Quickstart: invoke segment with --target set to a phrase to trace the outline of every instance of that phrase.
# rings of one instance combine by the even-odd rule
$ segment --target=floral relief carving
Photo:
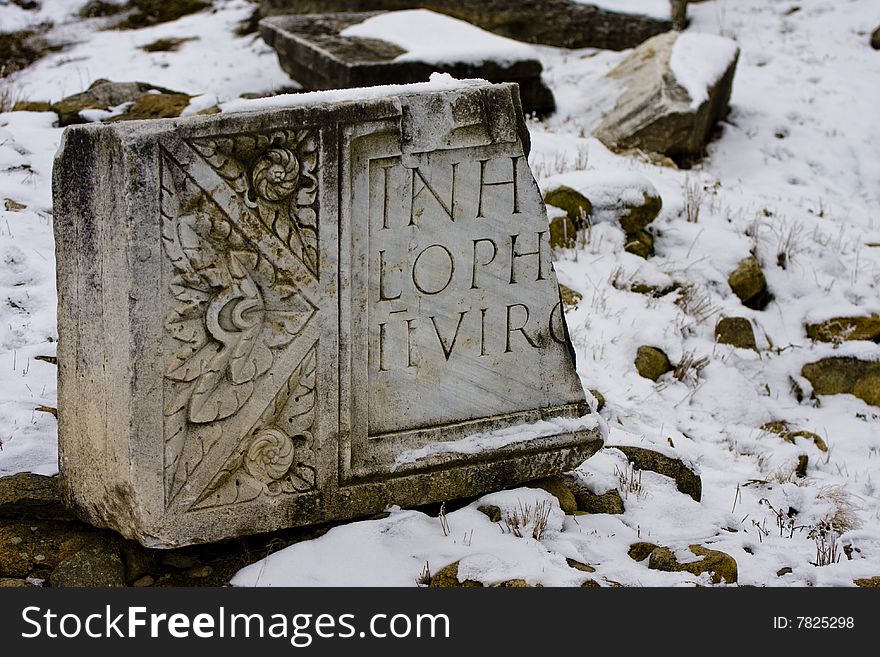
[[[166,504],[183,491],[192,489],[191,477],[212,451],[236,438],[225,436],[220,422],[236,415],[253,396],[260,380],[277,364],[280,353],[298,337],[318,309],[298,290],[291,276],[249,243],[230,215],[218,206],[190,175],[169,157],[163,155],[161,182],[162,244],[173,271],[168,285],[173,302],[164,325],[176,346],[165,364],[165,464]],[[269,148],[254,163],[246,192],[277,204],[303,191],[303,169],[293,152],[280,148]],[[260,481],[266,492],[282,487],[269,486],[293,466],[293,442],[303,443],[302,435],[294,441],[283,431],[265,425],[248,450],[244,462],[253,481]]]

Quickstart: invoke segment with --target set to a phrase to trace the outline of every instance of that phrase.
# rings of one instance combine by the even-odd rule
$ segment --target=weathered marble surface
[[[54,185],[59,304],[59,461],[68,502],[87,520],[153,546],[176,546],[373,513],[391,504],[414,505],[486,492],[574,467],[602,445],[575,370],[550,257],[546,211],[526,162],[528,139],[515,86],[479,84],[354,101],[320,102],[323,97],[297,96],[290,107],[174,120],[68,127],[56,161]]]

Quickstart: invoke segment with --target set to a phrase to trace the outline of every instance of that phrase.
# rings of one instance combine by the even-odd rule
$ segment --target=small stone
[[[872,588],[880,588],[880,576],[877,576],[869,578],[863,578],[854,580],[854,584],[859,587]]]
[[[700,545],[692,545],[688,547],[692,553],[703,558],[697,561],[685,563],[679,563],[674,554],[668,547],[658,547],[650,553],[648,565],[650,569],[668,572],[688,572],[697,576],[706,573],[710,573],[712,582],[717,584],[723,581],[727,583],[736,583],[738,578],[737,565],[735,560],[729,555],[723,552],[706,548]]]
[[[50,577],[50,582],[53,587],[125,587],[125,574],[123,564],[117,549],[101,542],[97,542],[90,546],[84,548],[60,564],[52,573]]]
[[[827,452],[828,448],[822,437],[812,432],[804,430],[792,430],[786,421],[772,421],[761,426],[761,430],[778,435],[788,442],[794,444],[796,443],[796,438],[804,438],[812,442],[820,451]]]
[[[566,561],[569,566],[577,570],[589,573],[594,573],[596,569],[587,564],[577,561],[573,559],[567,558]]]
[[[815,394],[821,395],[844,394],[852,394],[869,404],[880,406],[880,362],[872,361],[864,361],[850,357],[832,357],[804,365],[801,371],[802,376],[809,380]]]
[[[549,221],[549,242],[551,247],[556,248],[572,248],[576,246],[577,242],[577,230],[575,224],[567,215],[555,217]]]
[[[29,112],[45,112],[52,111],[51,103],[43,101],[28,101],[22,100],[15,103],[12,108],[12,112],[20,112],[24,111]]]
[[[702,486],[700,475],[681,459],[645,448],[625,445],[623,446],[612,446],[623,452],[636,469],[643,470],[649,470],[673,479],[679,491],[691,496],[695,501],[699,502],[701,498]]]
[[[170,552],[163,555],[161,559],[162,565],[182,570],[186,570],[194,568],[200,565],[195,557],[178,552]]]
[[[30,582],[26,579],[18,578],[0,577],[0,588],[37,588],[36,584]]]
[[[591,579],[587,579],[581,584],[581,588],[600,588],[601,586],[599,583]]]
[[[524,486],[542,489],[554,496],[559,502],[562,511],[568,515],[572,515],[576,513],[578,509],[574,495],[563,477],[555,476],[551,477],[547,477],[526,483]]]
[[[502,518],[502,512],[499,506],[493,505],[481,505],[476,509],[480,512],[484,514],[489,518],[491,522],[500,522]]]
[[[782,577],[793,572],[793,569],[790,567],[784,567],[779,570],[776,573],[778,577]]]
[[[7,211],[13,212],[17,212],[23,210],[27,208],[27,206],[23,204],[17,202],[12,199],[8,198],[4,200],[4,206]]]
[[[439,570],[431,579],[430,588],[462,588],[483,587],[482,583],[468,579],[461,583],[458,578],[458,572],[459,562],[457,561]]]
[[[170,118],[178,117],[188,105],[191,97],[185,94],[173,93],[160,93],[158,94],[145,94],[135,101],[129,110],[125,113],[108,120],[108,122]]]
[[[654,254],[654,239],[652,235],[646,231],[642,230],[626,234],[626,240],[623,248],[627,252],[640,257],[646,259]]]
[[[584,488],[579,488],[575,493],[578,510],[585,513],[594,514],[621,514],[625,512],[624,504],[619,492],[617,489],[612,489],[602,494],[595,494]]]
[[[16,536],[11,539],[10,542],[13,545],[17,545],[21,543],[23,539],[20,537]]]
[[[189,569],[185,574],[188,577],[196,579],[200,579],[208,577],[213,573],[213,569],[209,566],[204,565]]]
[[[178,92],[166,89],[142,82],[114,82],[99,78],[86,91],[66,97],[60,101],[52,105],[52,110],[58,114],[60,127],[85,122],[80,115],[81,110],[96,109],[106,110],[127,103],[136,103],[142,98],[149,95],[162,95],[185,96]],[[149,108],[157,101],[145,101]],[[153,115],[144,118],[155,118]]]
[[[798,458],[798,462],[795,471],[795,475],[799,478],[803,478],[807,476],[807,472],[808,464],[809,459],[807,455],[799,455]]]
[[[495,588],[533,588],[530,584],[523,579],[512,579],[510,580],[504,581],[496,585],[495,584]]]
[[[870,44],[872,48],[876,50],[880,50],[880,25],[874,31],[871,36]]]
[[[876,342],[880,341],[880,316],[873,314],[869,316],[837,317],[818,323],[805,325],[808,337],[815,341],[835,343],[846,341],[856,341],[860,340]]]
[[[132,586],[137,588],[148,587],[152,586],[155,582],[154,578],[150,575],[146,575],[138,579],[133,582]]]
[[[597,406],[596,411],[600,412],[605,408],[606,402],[604,395],[596,389],[590,389],[590,392],[597,401]]]
[[[38,554],[34,556],[34,561],[39,562],[45,561],[46,557],[44,556],[46,555]]]
[[[672,367],[666,353],[656,347],[646,346],[640,346],[637,351],[635,362],[636,369],[642,377],[657,381],[664,374],[672,370]]]
[[[62,502],[58,478],[28,473],[20,473],[0,478],[0,518],[32,518],[73,520],[73,515],[66,508]]]
[[[575,308],[582,299],[582,294],[581,294],[562,284],[559,284],[560,291],[562,302],[566,309]]]
[[[754,256],[750,256],[740,262],[735,270],[728,278],[728,282],[732,290],[745,306],[757,310],[763,310],[772,298],[768,290],[765,277],[757,260]]]
[[[720,319],[716,325],[715,332],[715,338],[718,343],[730,345],[737,348],[754,350],[757,351],[757,347],[753,329],[751,324],[748,319],[741,317],[725,317]]]
[[[628,556],[636,561],[642,561],[650,556],[653,551],[659,547],[653,543],[645,542],[638,542],[631,545],[628,551]]]
[[[585,228],[592,211],[592,203],[586,196],[568,186],[561,185],[548,191],[543,197],[546,203],[564,211],[572,229]],[[551,246],[553,243],[552,225],[551,227]]]

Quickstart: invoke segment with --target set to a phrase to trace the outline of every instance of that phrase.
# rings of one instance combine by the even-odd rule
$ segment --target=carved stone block
[[[152,546],[177,546],[374,513],[394,504],[408,506],[478,494],[572,468],[602,445],[575,370],[550,254],[545,208],[526,161],[528,139],[515,86],[464,82],[441,91],[419,84],[396,94],[328,101],[319,94],[293,96],[289,107],[184,119],[67,128],[56,162],[54,185],[59,304],[59,458],[67,501],[86,519]]]
[[[320,90],[424,82],[434,72],[445,72],[461,79],[477,78],[495,82],[515,82],[519,84],[522,105],[527,112],[548,113],[556,108],[551,90],[541,81],[542,65],[537,58],[507,55],[512,61],[494,60],[475,61],[467,57],[460,61],[421,61],[417,59],[398,60],[399,56],[409,54],[396,45],[383,40],[339,34],[345,30],[386,12],[370,12],[312,14],[301,16],[271,16],[260,21],[260,31],[265,41],[276,50],[281,67],[295,80],[308,90]],[[471,35],[463,34],[460,40],[466,44]],[[439,19],[450,20],[438,14]]]

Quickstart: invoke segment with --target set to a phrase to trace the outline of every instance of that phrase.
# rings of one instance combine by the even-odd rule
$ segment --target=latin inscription
[[[387,430],[406,428],[408,413],[431,403],[431,392],[455,397],[455,405],[466,407],[464,418],[482,398],[499,396],[515,403],[517,367],[541,364],[540,352],[559,349],[566,343],[561,306],[552,272],[546,219],[536,200],[537,190],[523,188],[534,184],[523,156],[472,157],[465,150],[371,161],[370,177],[369,276],[369,368],[371,379],[371,429]]]

